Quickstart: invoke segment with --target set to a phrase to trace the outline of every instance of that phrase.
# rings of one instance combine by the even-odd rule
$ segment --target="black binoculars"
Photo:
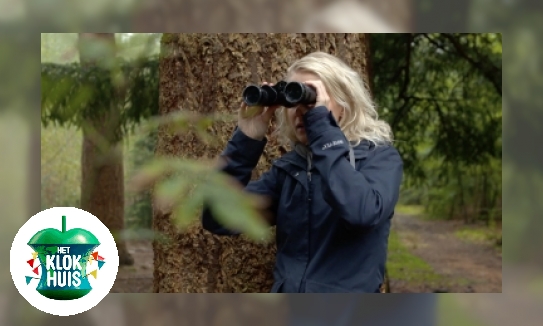
[[[265,85],[261,86],[251,85],[245,88],[242,94],[244,102],[249,106],[269,106],[280,105],[287,108],[291,108],[300,104],[305,105],[315,104],[317,95],[315,90],[310,86],[297,82],[289,82],[281,81],[273,86]]]

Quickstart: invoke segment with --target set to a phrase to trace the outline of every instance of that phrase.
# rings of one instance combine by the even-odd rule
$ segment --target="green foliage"
[[[417,216],[421,217],[424,213],[424,207],[419,205],[404,205],[400,204],[395,207],[395,213],[399,214]]]
[[[126,134],[143,120],[155,115],[158,111],[158,58],[149,58],[145,57],[134,60],[118,59],[111,63],[100,62],[96,65],[80,66],[77,62],[67,63],[42,63],[42,121],[44,128],[53,125],[80,127],[85,122],[98,116],[113,105],[121,107],[120,131]],[[142,155],[134,160],[135,169],[141,169],[140,179],[162,178],[156,185],[155,194],[158,207],[173,206],[173,219],[180,228],[184,228],[194,220],[203,202],[208,202],[211,209],[225,225],[246,232],[248,236],[260,241],[266,241],[269,235],[264,221],[258,215],[260,200],[251,196],[247,196],[231,182],[227,176],[199,162],[177,159],[148,161],[149,157]],[[174,115],[151,120],[151,130],[155,131],[158,126],[164,123],[174,132],[187,129],[193,130],[204,140],[211,140],[206,130],[216,117],[199,116],[181,112]],[[139,229],[150,226],[150,212],[149,189],[147,188],[136,201],[128,215],[132,227]],[[93,56],[104,49],[97,48],[90,51]],[[139,143],[138,147],[154,146],[149,143]],[[165,174],[174,174],[165,179],[161,177]],[[138,230],[137,238],[143,234]],[[144,151],[149,154],[149,147]]]
[[[156,157],[143,164],[133,178],[129,188],[137,192],[142,193],[152,189],[156,208],[163,213],[171,213],[174,224],[182,231],[198,219],[204,203],[208,204],[211,211],[223,225],[234,230],[238,230],[246,235],[251,239],[258,242],[271,240],[268,225],[260,214],[265,203],[261,197],[245,193],[236,181],[219,170],[213,165],[202,160],[181,159],[174,157]],[[149,119],[141,128],[149,132],[161,128],[169,135],[181,135],[189,131],[194,133],[204,142],[212,140],[207,129],[214,121],[235,121],[236,114],[220,113],[206,115],[185,111],[178,111],[164,116]]]
[[[502,234],[500,229],[483,227],[478,228],[471,227],[461,229],[455,232],[455,234],[458,238],[469,242],[478,243],[489,244],[493,246],[499,246],[498,242],[501,238]]]
[[[41,133],[41,202],[42,210],[57,206],[79,207],[80,197],[81,169],[82,132],[75,127],[63,127],[50,125],[46,128],[42,126]],[[123,147],[127,154],[123,156],[125,171],[125,179],[129,179],[139,167],[141,167],[154,156],[154,144],[156,140],[156,130],[144,134],[139,131],[128,135],[123,140]],[[125,225],[132,232],[126,236],[130,238],[148,238],[146,233],[137,235],[133,232],[142,232],[142,230],[151,226],[152,215],[150,194],[146,192],[136,195],[127,190],[125,194],[126,208]]]
[[[435,34],[421,34],[381,35],[372,35],[372,48],[373,86],[376,99],[383,112],[383,117],[390,122],[396,135],[397,145],[406,158],[406,170],[418,177],[416,164],[422,158],[441,158],[447,162],[457,162],[461,161],[471,164],[484,163],[493,158],[501,157],[501,86],[496,89],[495,84],[501,85],[501,42],[492,34]],[[462,53],[470,51],[467,59],[454,48],[449,38],[454,39],[454,43],[465,44]],[[472,61],[481,62],[482,68],[473,67]],[[486,70],[499,71],[487,78]]]
[[[258,196],[245,193],[235,181],[212,165],[198,160],[181,159],[170,157],[157,157],[143,166],[132,180],[132,189],[142,191],[154,187],[155,204],[158,210],[165,213],[171,213],[175,225],[183,231],[198,218],[204,203],[208,204],[211,211],[224,226],[235,230],[239,230],[255,241],[269,241],[269,234],[266,223],[262,218],[259,213],[265,202]],[[174,116],[179,120],[179,115]]]
[[[81,126],[83,122],[97,117],[114,105],[121,108],[120,127],[121,132],[125,134],[141,121],[158,113],[158,58],[151,58],[137,61],[117,60],[117,64],[110,68],[97,65],[82,66],[77,63],[62,64],[50,63],[42,63],[41,83],[42,89],[42,122],[45,127],[51,124]]]
[[[469,219],[481,216],[485,219],[501,218],[501,210],[496,209],[501,202],[501,135],[502,129],[501,96],[501,37],[496,34],[408,34],[386,35],[374,34],[371,39],[373,86],[375,97],[385,120],[389,121],[395,134],[396,144],[404,159],[405,177],[402,189],[404,204],[423,204],[430,215],[444,217],[463,216]]]
[[[440,169],[440,175],[449,174],[449,178],[442,177],[438,179],[430,177],[425,186],[421,188],[423,200],[426,204],[426,209],[429,214],[433,216],[439,216],[451,218],[460,217],[467,221],[473,221],[478,218],[484,220],[489,224],[501,219],[501,197],[502,193],[501,182],[501,161],[495,160],[485,165],[468,165],[460,163],[456,165],[442,165],[441,169],[436,166],[427,169],[430,171]]]
[[[148,229],[152,227],[152,200],[150,191],[146,190],[141,193],[134,196],[128,196],[129,205],[126,214],[126,228],[137,229]],[[157,140],[157,132],[156,128],[135,142],[129,154],[129,160],[132,165],[132,169],[136,171],[142,167],[152,159],[154,155],[154,151]]]

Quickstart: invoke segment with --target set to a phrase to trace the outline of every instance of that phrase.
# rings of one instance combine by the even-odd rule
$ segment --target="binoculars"
[[[315,90],[311,87],[302,83],[296,82],[289,82],[281,81],[273,86],[265,85],[261,86],[251,85],[246,87],[243,92],[242,95],[244,102],[249,106],[269,106],[280,105],[287,108],[291,108],[300,104],[305,105],[315,104],[317,95]]]

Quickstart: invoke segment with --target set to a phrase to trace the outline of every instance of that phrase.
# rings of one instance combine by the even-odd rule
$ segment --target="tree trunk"
[[[318,50],[338,55],[359,72],[364,73],[365,59],[364,51],[366,35],[362,34],[163,34],[160,69],[160,114],[166,114],[180,110],[192,111],[205,114],[213,111],[236,113],[240,106],[242,89],[249,83],[276,82],[282,78],[288,66],[295,60],[305,55]],[[275,260],[275,244],[261,245],[253,243],[244,237],[220,237],[203,230],[198,219],[184,234],[178,233],[170,218],[170,213],[159,211],[153,203],[153,225],[155,230],[174,240],[168,243],[154,241],[154,292],[269,292],[273,281],[272,273]],[[205,144],[192,134],[173,136],[160,127],[156,151],[157,156],[172,156],[191,158],[215,158],[222,152],[235,127],[235,123],[216,122],[210,130],[215,141],[211,144]],[[280,156],[277,140],[268,135],[269,143],[253,174],[253,179],[258,178],[262,172],[270,168],[272,160]]]
[[[133,259],[127,250],[125,242],[120,239],[119,233],[124,227],[124,185],[122,139],[120,135],[120,107],[115,102],[108,108],[95,108],[104,112],[92,119],[86,121],[82,127],[83,135],[83,144],[81,160],[81,195],[80,208],[98,217],[110,231],[115,238],[119,255],[119,265],[133,265]],[[89,65],[100,64],[115,57],[115,38],[113,33],[79,33],[79,41],[80,61],[82,65]],[[91,42],[108,46],[108,50],[98,56],[95,52],[97,48],[89,50],[87,45]]]

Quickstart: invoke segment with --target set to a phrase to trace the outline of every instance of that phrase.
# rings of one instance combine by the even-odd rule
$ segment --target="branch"
[[[501,81],[496,80],[495,74],[499,73],[500,69],[489,62],[488,58],[485,57],[484,64],[482,61],[476,62],[473,58],[469,57],[460,43],[450,34],[443,33],[441,35],[451,42],[455,49],[458,55],[463,58],[475,68],[475,69],[480,71],[492,84],[500,96],[502,95],[502,90]],[[485,65],[489,66],[490,69],[485,69]]]
[[[404,71],[404,80],[397,98],[403,100],[402,106],[399,108],[398,113],[394,116],[391,127],[394,129],[400,120],[406,115],[410,108],[408,105],[409,103],[409,98],[406,94],[410,81],[410,73],[411,51],[411,43],[413,38],[413,34],[406,34],[406,43],[405,64],[403,69],[399,69]]]
[[[422,35],[424,37],[432,44],[436,47],[444,51],[444,52],[448,52],[442,45],[437,42],[432,38],[427,34],[429,33],[422,33],[419,35]]]

